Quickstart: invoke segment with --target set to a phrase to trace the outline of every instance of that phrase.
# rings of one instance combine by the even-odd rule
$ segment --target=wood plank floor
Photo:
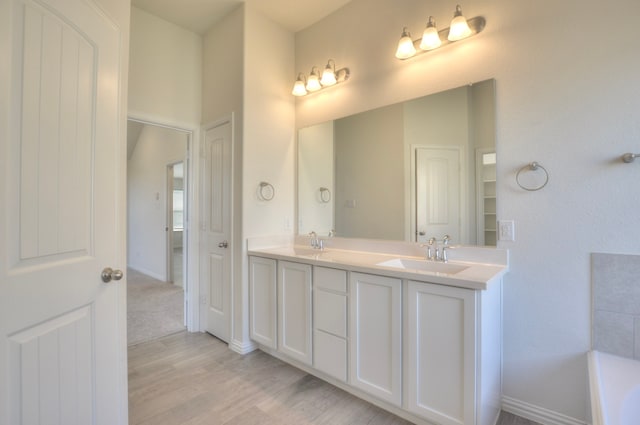
[[[130,425],[213,425],[222,424],[255,425],[353,424],[386,425],[403,425],[409,422],[355,397],[317,378],[259,351],[243,356],[229,350],[226,344],[207,334],[181,332],[173,335],[129,347],[129,407]],[[516,416],[502,414],[499,425],[536,425]]]

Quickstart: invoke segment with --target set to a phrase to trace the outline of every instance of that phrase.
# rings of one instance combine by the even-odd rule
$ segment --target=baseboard
[[[515,399],[504,396],[502,398],[502,409],[505,411],[513,414],[539,423],[543,425],[586,425],[588,423],[559,413]]]
[[[257,349],[259,347],[250,340],[245,342],[236,340],[231,340],[228,346],[233,351],[243,355],[251,352]]]
[[[149,270],[147,270],[141,267],[135,266],[137,265],[128,264],[127,267],[134,270],[138,272],[154,278],[163,282],[166,282],[166,276],[158,274]]]

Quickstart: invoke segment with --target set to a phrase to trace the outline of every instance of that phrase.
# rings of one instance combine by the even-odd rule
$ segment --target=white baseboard
[[[515,399],[503,395],[502,400],[502,409],[505,411],[513,414],[539,423],[543,425],[588,425],[586,422],[537,406]]]
[[[166,276],[165,275],[161,275],[141,267],[132,264],[128,264],[127,267],[141,273],[154,278],[163,282],[167,281],[166,280]]]
[[[231,340],[228,346],[233,351],[243,355],[251,352],[257,349],[259,347],[250,340],[245,342],[236,340]]]

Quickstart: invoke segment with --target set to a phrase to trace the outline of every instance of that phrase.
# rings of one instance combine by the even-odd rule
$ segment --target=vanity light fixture
[[[333,59],[329,59],[323,71],[321,77],[317,66],[313,66],[307,79],[303,73],[299,73],[294,85],[292,92],[293,96],[303,96],[346,81],[350,76],[350,70],[347,68],[335,69],[335,62]]]
[[[406,27],[403,30],[396,52],[396,57],[403,60],[414,56],[469,37],[474,35],[482,31],[487,23],[484,17],[475,17],[468,20],[463,16],[461,7],[458,4],[449,28],[438,31],[436,27],[435,19],[431,15],[421,38],[413,41],[409,32]]]

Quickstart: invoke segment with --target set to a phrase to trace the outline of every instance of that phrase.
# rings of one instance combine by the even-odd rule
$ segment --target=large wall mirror
[[[332,231],[340,237],[426,242],[431,237],[442,238],[446,233],[452,237],[453,243],[469,245],[496,245],[496,199],[495,80],[480,82],[300,129],[298,133],[298,234],[306,234],[313,231],[324,237]]]

